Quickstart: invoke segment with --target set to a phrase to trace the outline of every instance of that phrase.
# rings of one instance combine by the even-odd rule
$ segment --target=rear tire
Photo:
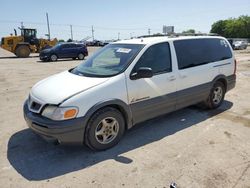
[[[26,45],[21,45],[17,47],[15,51],[16,56],[20,58],[25,58],[29,57],[30,53],[30,50],[28,46]]]
[[[86,129],[85,138],[85,142],[90,149],[95,150],[105,150],[110,148],[114,146],[119,142],[123,135],[125,131],[125,123],[124,119],[122,115],[117,109],[109,107],[107,107],[96,112],[90,119]]]
[[[211,90],[210,94],[206,101],[204,103],[207,108],[212,109],[218,108],[222,103],[223,102],[226,90],[225,86],[222,82],[218,81],[217,81],[214,85],[212,89]]]
[[[50,56],[50,60],[53,62],[57,61],[58,58],[57,55],[53,54]]]
[[[83,60],[85,56],[83,55],[85,54],[82,53],[78,54],[78,58],[79,60]]]

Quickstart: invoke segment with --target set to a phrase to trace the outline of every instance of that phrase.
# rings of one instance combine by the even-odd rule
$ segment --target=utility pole
[[[24,27],[23,22],[21,22],[21,29],[25,28]]]
[[[148,35],[150,35],[151,31],[149,27],[148,31]]]
[[[92,24],[92,39],[94,42],[94,29]]]
[[[50,31],[49,20],[48,13],[46,13],[47,22],[48,32],[48,40],[52,39],[51,38],[50,35]]]
[[[71,39],[73,42],[73,36],[72,25],[70,25],[71,35]]]
[[[120,40],[120,32],[118,32],[118,40]]]

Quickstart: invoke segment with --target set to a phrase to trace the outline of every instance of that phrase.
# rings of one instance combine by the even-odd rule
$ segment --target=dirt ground
[[[38,81],[51,75],[78,65],[80,61],[65,60],[52,63],[43,63],[35,56],[23,59],[15,58],[12,54],[0,49],[0,154],[0,187],[26,187],[58,187],[62,188],[75,187],[103,187],[107,188],[114,187],[147,187],[158,188],[169,187],[171,182],[176,182],[178,187],[185,188],[190,187],[194,188],[213,187],[250,188],[250,51],[249,46],[248,50],[235,51],[238,62],[237,79],[237,85],[235,89],[227,93],[224,104],[219,109],[211,111],[202,110],[196,107],[190,107],[141,124],[130,130],[116,147],[104,152],[93,152],[84,147],[73,147],[57,146],[47,143],[28,129],[23,117],[22,106],[32,86]],[[96,49],[90,48],[90,53]]]

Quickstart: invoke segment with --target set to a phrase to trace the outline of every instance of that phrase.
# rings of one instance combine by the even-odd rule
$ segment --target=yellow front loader
[[[3,37],[1,41],[1,47],[6,50],[7,50],[13,53],[18,57],[20,57],[24,58],[29,57],[30,53],[39,53],[41,50],[55,46],[57,43],[58,42],[57,39],[50,40],[44,39],[38,39],[36,36],[37,32],[36,29],[20,28],[21,32],[21,36],[17,36],[17,33],[15,29],[15,36],[11,35],[12,36]]]

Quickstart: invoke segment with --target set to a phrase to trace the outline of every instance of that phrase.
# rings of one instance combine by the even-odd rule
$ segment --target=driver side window
[[[144,67],[151,68],[153,72],[153,74],[158,74],[172,71],[171,61],[171,57],[169,45],[166,41],[165,43],[162,43],[156,44],[148,48],[141,57],[136,64],[133,70],[133,72],[136,72],[140,67]]]

